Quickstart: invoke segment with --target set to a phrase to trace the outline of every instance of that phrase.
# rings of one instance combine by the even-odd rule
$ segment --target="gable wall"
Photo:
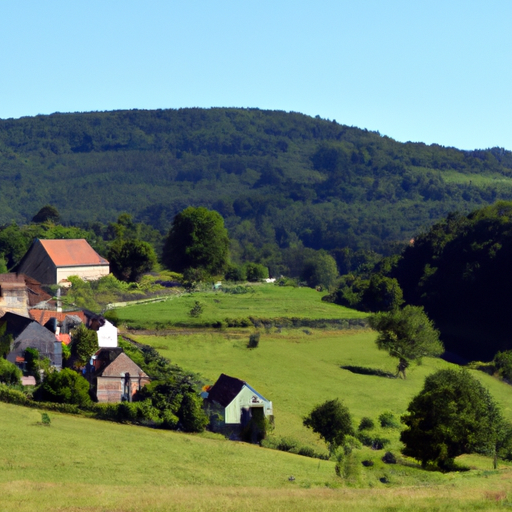
[[[33,278],[43,284],[56,284],[56,268],[53,262],[38,240],[31,246],[21,262],[19,267],[18,272]]]
[[[255,407],[262,406],[264,411],[265,416],[269,416],[273,414],[272,406],[272,402],[264,400],[249,387],[246,384],[235,398],[225,409],[225,424],[239,424],[241,415],[242,408],[247,407]]]

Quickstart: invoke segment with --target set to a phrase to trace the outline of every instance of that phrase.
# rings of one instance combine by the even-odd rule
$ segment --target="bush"
[[[194,318],[197,318],[201,316],[204,310],[204,305],[199,301],[195,301],[194,305],[189,312],[189,315]]]
[[[20,384],[21,380],[22,372],[12,363],[0,357],[0,382],[9,385],[13,385]]]
[[[250,262],[245,264],[245,269],[247,280],[251,282],[256,282],[268,278],[269,276],[268,268],[262,265],[257,263],[252,263]]]
[[[72,404],[80,406],[89,406],[92,402],[89,395],[89,384],[87,380],[77,373],[70,369],[66,368],[59,372],[49,373],[46,377],[42,384],[38,389],[36,394],[38,400],[51,402]]]
[[[260,338],[260,332],[255,332],[250,335],[248,344],[247,345],[248,348],[257,348],[259,344]]]
[[[381,427],[386,428],[397,428],[401,425],[397,422],[392,412],[386,411],[379,416],[379,420]]]
[[[494,358],[493,362],[496,370],[501,378],[512,381],[512,350],[501,352],[497,352]]]
[[[363,417],[359,425],[358,429],[359,431],[370,430],[374,428],[374,422],[371,418],[367,417]]]

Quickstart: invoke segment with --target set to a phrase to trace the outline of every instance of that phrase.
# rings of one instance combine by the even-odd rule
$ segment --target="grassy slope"
[[[253,446],[216,439],[121,425],[51,413],[51,427],[39,426],[40,414],[35,410],[0,403],[0,510],[33,511],[37,510],[140,511],[172,510],[223,511],[254,510],[261,511],[334,510],[492,510],[495,504],[511,503],[506,494],[512,483],[512,472],[508,470],[441,475],[405,466],[385,466],[381,463],[367,470],[360,471],[368,489],[338,488],[339,482],[334,476],[333,463],[264,449]],[[378,481],[384,475],[391,483],[385,486]],[[290,475],[295,475],[295,482],[287,480]],[[369,450],[362,456],[373,456]]]
[[[152,328],[160,324],[199,325],[219,320],[253,317],[261,318],[294,317],[316,319],[365,318],[366,314],[321,301],[322,294],[309,288],[301,288],[283,287],[272,285],[251,285],[253,292],[237,295],[219,292],[196,292],[172,298],[167,301],[129,306],[117,310],[120,321],[130,326],[135,326]],[[204,313],[198,318],[191,318],[188,314],[196,300],[204,304]]]
[[[236,376],[248,382],[266,397],[273,402],[276,421],[276,434],[294,437],[308,443],[318,442],[316,437],[302,426],[301,418],[311,410],[313,406],[326,400],[338,397],[348,406],[357,423],[362,416],[369,416],[376,420],[383,411],[390,410],[397,416],[403,414],[410,400],[422,388],[425,376],[437,369],[453,366],[439,359],[425,358],[422,365],[411,367],[406,380],[356,374],[340,369],[341,365],[363,366],[393,372],[397,362],[385,353],[377,350],[374,342],[376,334],[370,331],[325,331],[308,329],[309,334],[299,329],[277,332],[274,328],[271,333],[262,332],[259,347],[251,350],[246,348],[250,330],[242,330],[221,332],[213,331],[187,335],[159,336],[135,336],[137,340],[154,346],[165,356],[185,368],[198,372],[213,383],[221,373]],[[511,387],[485,374],[476,371],[472,374],[482,380],[502,406],[505,416],[512,420]],[[399,432],[389,433],[385,436],[397,440]]]

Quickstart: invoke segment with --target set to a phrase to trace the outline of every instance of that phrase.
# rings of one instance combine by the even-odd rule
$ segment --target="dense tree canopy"
[[[229,253],[229,237],[222,217],[218,212],[202,207],[195,208],[189,207],[176,215],[166,240],[163,255],[163,261],[172,271],[182,272],[190,268],[202,269],[211,274],[222,273],[227,266]]]
[[[45,378],[37,393],[37,398],[42,401],[74,404],[82,406],[90,404],[91,400],[89,394],[89,384],[86,379],[71,369],[66,368],[61,371],[49,373]]]
[[[421,307],[406,305],[402,310],[398,309],[388,312],[378,313],[370,317],[369,322],[371,327],[379,332],[376,342],[379,349],[388,351],[391,356],[399,359],[398,373],[402,373],[405,379],[406,370],[412,362],[420,359],[425,356],[439,356],[445,350],[439,338],[439,333]]]
[[[495,455],[500,444],[506,435],[506,426],[499,410],[491,395],[482,385],[465,370],[451,370],[441,370],[427,377],[423,389],[410,403],[403,421],[407,427],[401,434],[401,440],[405,446],[403,453],[421,461],[423,466],[431,462],[445,469],[450,469],[456,456],[466,453],[477,452]]]

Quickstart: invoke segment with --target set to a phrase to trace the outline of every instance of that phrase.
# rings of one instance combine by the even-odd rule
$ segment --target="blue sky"
[[[428,0],[330,0],[311,2],[280,0],[241,1],[107,0],[68,1],[0,0],[0,119],[50,113],[135,109],[228,106],[294,111],[380,132],[400,141],[418,141],[468,149],[500,146],[512,150],[512,3],[508,0]]]

